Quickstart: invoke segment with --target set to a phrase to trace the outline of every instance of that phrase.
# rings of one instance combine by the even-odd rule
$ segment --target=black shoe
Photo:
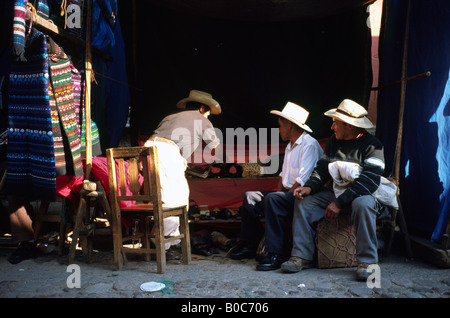
[[[239,241],[236,245],[230,248],[227,254],[227,258],[228,257],[235,260],[241,260],[247,258],[254,258],[256,254],[256,247],[254,247],[247,242],[245,241]]]
[[[285,259],[282,255],[273,253],[269,253],[268,256],[263,259],[256,267],[257,270],[262,271],[268,271],[275,270],[280,268],[282,263],[286,260]]]
[[[26,259],[33,258],[37,255],[37,251],[36,246],[34,243],[28,242],[20,242],[18,246],[14,252],[9,256],[8,261],[12,264],[17,264],[21,262]]]
[[[256,250],[255,248],[245,247],[240,250],[230,253],[229,257],[232,259],[236,260],[240,260],[244,259],[253,258],[256,256]]]

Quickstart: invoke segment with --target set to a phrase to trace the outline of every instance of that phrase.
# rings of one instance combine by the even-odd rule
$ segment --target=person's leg
[[[289,255],[291,246],[290,241],[290,230],[287,234],[285,223],[288,221],[292,221],[293,208],[295,200],[291,192],[274,192],[266,195],[264,207],[265,207],[265,239],[266,257],[264,257],[256,267],[257,270],[274,270],[279,268]]]
[[[23,200],[19,198],[11,196],[8,196],[8,209],[11,229],[12,239],[18,242],[29,241],[34,238],[34,234],[32,225],[32,221],[28,212],[26,207],[30,205]]]
[[[251,258],[255,256],[258,245],[264,233],[264,230],[260,220],[261,217],[264,217],[264,196],[273,191],[249,191],[245,193],[242,206],[240,210],[241,222],[241,231],[240,242],[235,247],[231,248],[228,254],[230,258],[235,259]]]
[[[308,260],[312,260],[314,255],[316,230],[314,224],[324,217],[325,208],[335,199],[334,192],[327,190],[308,196],[303,199],[296,199],[294,207],[293,224],[293,245],[291,253],[291,256],[296,256]]]
[[[8,207],[11,230],[13,240],[18,242],[18,248],[8,257],[9,263],[16,264],[24,260],[35,256],[36,252],[32,222],[29,213],[33,212],[26,209],[31,210],[31,205],[23,200],[13,196],[8,196]]]
[[[362,196],[355,199],[352,204],[352,213],[351,217],[354,228],[356,239],[356,255],[358,263],[363,263],[374,264],[378,262],[378,254],[377,250],[378,246],[376,231],[377,205],[375,200],[372,196],[368,195],[366,196]]]
[[[334,192],[327,190],[306,197],[301,200],[297,198],[294,206],[293,227],[293,245],[290,259],[281,265],[281,270],[284,272],[294,273],[306,268],[311,267],[315,250],[315,238],[316,234],[315,223],[324,217],[325,208],[335,199]]]
[[[267,195],[265,199],[265,225],[266,245],[266,249],[268,253],[284,254],[291,249],[290,242],[291,241],[290,234],[286,232],[286,222],[292,222],[292,218],[295,199],[291,192],[274,192]]]
[[[377,204],[375,199],[369,195],[356,198],[352,203],[352,212],[351,217],[354,228],[356,239],[356,255],[358,266],[356,272],[356,276],[357,280],[364,281],[371,275],[367,270],[367,267],[371,264],[378,264],[378,244],[376,230]]]

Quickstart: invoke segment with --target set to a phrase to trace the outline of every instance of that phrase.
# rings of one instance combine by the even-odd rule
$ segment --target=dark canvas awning
[[[151,0],[152,4],[169,8],[188,14],[196,14],[213,18],[227,19],[247,21],[283,21],[297,19],[313,19],[340,13],[374,2],[376,0],[270,0],[167,0]]]

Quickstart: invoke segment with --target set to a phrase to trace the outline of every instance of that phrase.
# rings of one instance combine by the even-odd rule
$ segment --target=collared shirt
[[[317,162],[322,155],[323,151],[318,141],[306,132],[304,132],[294,143],[290,142],[285,150],[285,154],[281,173],[282,181],[283,186],[287,189],[291,188],[296,182],[302,186],[303,186],[310,176]]]

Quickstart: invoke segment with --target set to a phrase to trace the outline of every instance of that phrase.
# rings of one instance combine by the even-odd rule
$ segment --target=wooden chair
[[[114,261],[119,271],[122,267],[128,253],[140,253],[145,255],[146,260],[150,260],[150,254],[156,254],[157,268],[157,273],[164,273],[166,268],[165,243],[181,238],[182,258],[183,264],[188,264],[191,260],[190,238],[187,211],[187,206],[171,207],[165,207],[162,203],[157,147],[150,147],[133,147],[111,148],[106,151],[108,164],[110,195],[113,233]],[[140,236],[122,237],[122,216],[140,216]],[[180,221],[180,236],[164,237],[164,219],[171,216],[178,216]],[[139,248],[127,248],[122,243],[140,238]],[[149,238],[154,236],[155,248],[151,248]],[[128,201],[126,207],[120,207],[119,201]],[[150,229],[150,218],[153,218],[153,230]],[[140,165],[142,165],[142,177],[139,176]],[[140,183],[139,178],[143,179],[143,184]]]

